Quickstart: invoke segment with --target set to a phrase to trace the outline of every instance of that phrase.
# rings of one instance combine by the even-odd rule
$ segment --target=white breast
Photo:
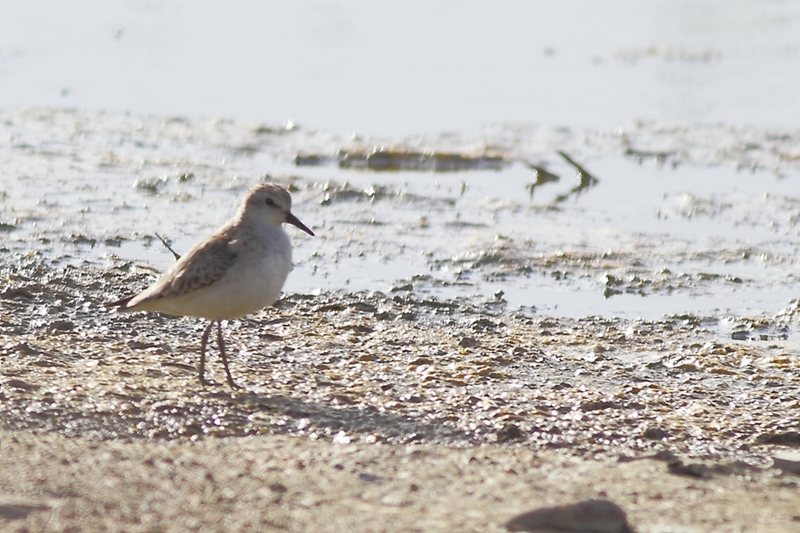
[[[176,298],[171,302],[163,302],[160,310],[171,314],[196,316],[214,320],[234,319],[256,312],[274,303],[280,295],[284,283],[292,266],[291,242],[282,227],[263,224],[249,228],[232,246],[237,255],[236,260],[222,278],[210,286]]]

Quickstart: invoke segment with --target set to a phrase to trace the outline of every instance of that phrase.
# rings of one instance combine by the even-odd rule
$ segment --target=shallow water
[[[329,134],[238,123],[45,110],[3,115],[2,134],[12,141],[0,150],[3,177],[2,246],[10,252],[41,254],[61,264],[87,262],[102,266],[125,260],[164,270],[173,259],[155,235],[166,237],[180,254],[231,216],[246,189],[261,179],[278,180],[293,187],[294,213],[317,232],[316,239],[289,228],[295,247],[295,268],[285,288],[288,293],[339,290],[417,291],[448,298],[500,299],[533,312],[575,317],[591,315],[652,318],[675,313],[776,313],[796,297],[800,199],[797,195],[798,167],[791,151],[798,132],[735,131],[722,127],[671,129],[643,123],[623,135],[589,131],[501,128],[484,131],[479,143],[472,137],[420,138],[394,148],[396,153],[489,154],[501,158],[497,170],[379,172],[341,167],[337,150],[355,151],[373,144]],[[295,165],[296,154],[317,154],[318,166]],[[532,187],[538,177],[533,166],[559,177]],[[564,155],[592,175],[582,181],[576,168]]]
[[[518,162],[501,171],[478,171],[456,174],[395,173],[385,176],[326,168],[302,171],[302,176],[322,181],[327,178],[364,192],[385,186],[401,199],[390,214],[385,200],[329,206],[323,216],[347,227],[342,233],[356,231],[361,236],[368,233],[361,228],[366,221],[375,245],[365,247],[363,257],[332,268],[319,261],[313,265],[329,277],[323,283],[329,290],[340,284],[342,274],[353,289],[388,288],[397,280],[424,273],[451,285],[429,287],[432,292],[445,296],[479,293],[486,297],[503,290],[506,301],[575,317],[590,314],[618,314],[651,317],[666,313],[707,312],[717,309],[771,309],[785,305],[793,283],[797,281],[792,268],[797,252],[797,204],[792,198],[798,179],[740,173],[731,168],[672,169],[613,156],[590,163],[599,184],[577,195],[568,196],[578,180],[573,169],[550,165],[550,169],[564,177],[557,183],[544,184],[531,198],[526,187],[534,180],[530,169]],[[694,278],[684,284],[654,279],[652,290],[604,298],[602,277],[610,270],[623,280],[635,276],[656,276],[661,271]],[[554,273],[560,270],[544,263],[564,253],[579,255],[571,265],[563,265],[565,277],[554,281]],[[638,265],[633,270],[611,259],[599,265],[595,258],[604,253],[625,255]],[[509,251],[475,269],[479,255],[500,249]],[[293,283],[307,291],[320,281],[296,276]],[[403,196],[436,200],[430,204],[402,200]],[[378,272],[374,262],[383,261]],[[365,265],[354,269],[352,263]]]
[[[800,69],[800,5],[795,2],[750,0],[693,2],[689,1],[581,0],[568,3],[512,0],[499,5],[475,1],[394,2],[342,1],[280,3],[239,0],[224,2],[134,2],[83,0],[66,3],[51,0],[36,2],[3,2],[0,9],[0,108],[14,109],[26,106],[66,106],[92,110],[196,116],[225,116],[248,121],[294,121],[306,127],[395,138],[421,132],[470,131],[490,122],[532,123],[612,130],[632,120],[649,118],[791,127],[800,113]]]

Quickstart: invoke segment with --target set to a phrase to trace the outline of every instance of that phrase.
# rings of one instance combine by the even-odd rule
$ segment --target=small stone
[[[19,379],[11,379],[7,381],[6,380],[5,385],[11,388],[19,390],[32,391],[39,389],[40,387],[39,385],[31,384]]]
[[[34,297],[30,290],[24,287],[17,287],[19,288],[8,289],[1,293],[0,294],[0,298],[7,299],[16,299],[20,298],[27,299],[33,299]]]
[[[48,330],[53,331],[70,331],[75,328],[75,324],[68,320],[60,320],[49,323]]]
[[[539,509],[519,515],[506,523],[506,530],[511,531],[556,531],[580,533],[632,533],[632,529],[628,526],[626,514],[619,506],[609,501],[592,499],[573,504]]]
[[[785,432],[773,432],[759,435],[756,439],[756,443],[760,444],[789,446],[796,447],[800,446],[800,432],[792,431],[787,431]]]
[[[731,335],[731,339],[734,340],[748,340],[750,335],[749,331],[744,330],[740,330],[738,331],[733,331]]]
[[[501,429],[497,431],[496,438],[498,443],[503,443],[520,439],[524,436],[522,431],[516,424],[510,423],[506,423]]]
[[[644,439],[650,440],[659,441],[669,438],[669,433],[661,428],[655,427],[649,427],[644,430],[641,436]]]
[[[713,469],[701,463],[685,463],[677,458],[667,462],[667,469],[672,474],[690,477],[707,479],[713,476]]]
[[[269,488],[272,492],[280,494],[284,493],[288,491],[288,489],[284,484],[277,482],[269,485]]]
[[[796,474],[800,474],[800,453],[788,452],[778,452],[773,458],[773,468],[777,468],[783,470],[784,472],[788,472]]]
[[[9,495],[0,495],[0,518],[11,520],[22,519],[26,518],[31,512],[38,511],[42,511],[51,509],[51,505],[38,501],[29,500],[15,496]]]
[[[26,342],[20,342],[9,346],[6,346],[2,354],[15,353],[21,355],[36,355],[42,353],[38,349],[32,346]]]
[[[377,307],[375,305],[364,302],[355,302],[349,306],[358,311],[366,313],[374,313],[377,311]]]
[[[466,348],[471,348],[476,347],[480,344],[479,343],[478,341],[471,337],[462,337],[459,342],[459,346]]]

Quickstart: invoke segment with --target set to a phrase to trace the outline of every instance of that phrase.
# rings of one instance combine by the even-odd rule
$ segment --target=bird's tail
[[[104,307],[110,308],[114,308],[120,311],[126,310],[127,304],[133,299],[134,295],[127,297],[116,301],[103,303]]]

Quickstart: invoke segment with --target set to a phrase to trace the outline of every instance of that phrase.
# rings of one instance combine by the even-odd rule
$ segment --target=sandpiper
[[[260,184],[249,190],[236,215],[211,236],[195,245],[192,249],[178,260],[151,286],[140,293],[105,305],[123,311],[156,311],[177,316],[190,316],[209,319],[203,334],[200,351],[199,380],[202,385],[208,385],[204,375],[206,345],[213,325],[217,323],[217,340],[229,387],[240,388],[234,382],[229,369],[220,321],[238,318],[257,311],[272,304],[279,296],[283,285],[292,267],[292,250],[289,238],[281,226],[288,222],[314,237],[313,232],[291,213],[291,198],[287,190],[277,184]]]

